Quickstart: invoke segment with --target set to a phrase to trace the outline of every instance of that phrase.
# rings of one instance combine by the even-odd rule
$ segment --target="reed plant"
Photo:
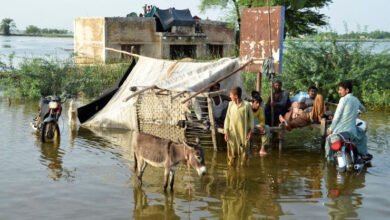
[[[2,91],[5,96],[19,98],[37,98],[49,95],[60,95],[65,94],[75,96],[91,98],[100,95],[106,89],[111,87],[124,73],[128,67],[129,63],[101,65],[75,65],[71,59],[66,60],[48,57],[28,59],[22,60],[15,68],[12,55],[5,61],[0,61],[0,84]]]

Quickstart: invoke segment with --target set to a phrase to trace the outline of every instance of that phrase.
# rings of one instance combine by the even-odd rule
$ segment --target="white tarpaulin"
[[[144,57],[140,57],[136,65],[121,87],[102,110],[97,113],[82,125],[87,126],[137,130],[136,106],[137,96],[125,102],[123,101],[132,94],[131,87],[139,87],[138,89],[145,87],[156,85],[158,88],[167,89],[174,91],[186,91],[195,92],[221,77],[232,72],[240,67],[238,59],[225,58],[212,62],[182,62],[156,59]],[[226,89],[228,90],[234,86],[238,86],[242,87],[242,82],[240,73],[238,73],[221,82],[221,89]]]

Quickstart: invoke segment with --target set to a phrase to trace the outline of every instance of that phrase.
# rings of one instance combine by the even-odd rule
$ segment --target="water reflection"
[[[74,173],[77,169],[68,169],[63,167],[63,159],[65,152],[62,148],[61,150],[60,140],[52,143],[42,143],[38,135],[37,134],[35,144],[38,149],[41,153],[39,161],[43,166],[47,167],[49,172],[48,177],[54,181],[59,181],[61,178],[69,182],[73,182],[75,178]]]
[[[321,199],[328,198],[324,208],[328,209],[328,215],[332,218],[337,219],[359,217],[356,211],[362,204],[363,195],[354,192],[355,190],[364,187],[364,172],[359,175],[338,175],[334,166],[327,166],[319,149],[316,150],[310,147],[307,151],[291,147],[286,149],[281,153],[276,149],[270,150],[270,154],[266,157],[253,156],[247,168],[238,166],[233,168],[226,166],[226,152],[215,152],[211,150],[206,150],[206,161],[209,174],[204,178],[199,178],[193,170],[189,170],[184,166],[179,167],[177,174],[177,182],[174,193],[163,194],[161,181],[163,173],[162,169],[148,167],[144,177],[144,185],[140,187],[132,181],[133,199],[134,210],[132,215],[134,219],[178,219],[186,214],[190,216],[202,213],[207,217],[218,217],[222,219],[235,219],[268,218],[278,219],[287,215],[299,215],[301,210],[303,216],[310,215],[310,209],[296,210],[292,213],[289,209],[290,204],[298,203],[303,207],[307,204],[320,204]],[[129,162],[129,172],[134,180],[132,165],[131,131],[81,128],[72,135],[69,141],[88,148],[93,148],[116,155],[117,159],[124,159]],[[64,153],[60,146],[49,144],[41,144],[41,159],[50,170],[50,177],[54,180],[58,180],[63,177],[64,170],[62,166],[62,160]],[[187,203],[191,205],[188,211],[184,210]]]
[[[232,169],[227,171],[226,178],[226,188],[225,192],[221,196],[223,216],[224,219],[247,219],[252,214],[251,210],[252,210],[253,203],[248,201],[249,198],[248,179],[247,180],[245,169],[236,170]]]
[[[73,131],[73,134],[76,135],[78,144],[84,147],[89,148],[99,149],[110,152],[115,155],[119,158],[124,159],[128,162],[133,160],[133,154],[131,144],[133,131],[117,129],[108,129],[92,128],[88,128],[80,127],[77,131]]]
[[[328,190],[328,196],[329,200],[326,204],[329,210],[329,216],[334,219],[359,218],[357,210],[363,206],[363,195],[356,190],[363,188],[365,185],[365,177],[367,169],[365,168],[357,173],[353,172],[341,173],[337,172],[333,164],[325,167],[325,173],[326,187]]]
[[[153,200],[148,199],[147,194],[143,191],[141,187],[134,187],[133,189],[134,203],[134,207],[133,218],[136,219],[180,219],[180,217],[175,213],[174,206],[174,194],[164,194],[162,198],[157,198]]]
[[[40,159],[41,164],[45,166],[49,169],[49,178],[50,178],[55,181],[59,180],[61,178],[63,170],[62,163],[62,158],[64,154],[64,150],[61,150],[59,142],[53,143],[45,143],[39,142],[41,143],[38,143],[40,150],[41,154]]]
[[[388,183],[390,161],[389,114],[369,113],[364,115],[369,124],[369,142],[370,150],[374,155],[373,167],[359,174],[353,173],[338,175],[334,165],[327,166],[317,142],[312,141],[311,131],[301,130],[290,134],[282,153],[276,148],[270,149],[267,157],[261,158],[254,152],[248,167],[227,168],[225,151],[214,152],[208,148],[205,152],[208,174],[200,179],[193,169],[189,169],[184,165],[179,167],[176,174],[175,192],[163,194],[163,170],[149,166],[146,171],[142,188],[138,188],[134,182],[131,141],[132,131],[115,130],[89,129],[70,130],[67,126],[66,114],[64,114],[65,127],[61,124],[61,144],[41,143],[38,137],[31,135],[30,120],[36,112],[36,102],[14,101],[10,107],[6,99],[0,100],[0,117],[2,122],[0,144],[1,151],[0,169],[4,178],[0,178],[0,212],[4,219],[20,219],[32,213],[34,219],[54,219],[59,216],[66,216],[73,219],[81,219],[86,217],[102,219],[117,219],[127,217],[138,219],[203,219],[207,218],[220,219],[349,219],[387,219],[389,215],[388,209],[390,205]],[[36,207],[47,207],[42,213]],[[109,208],[109,213],[103,212]],[[29,183],[28,190],[25,183]],[[20,210],[19,214],[13,210]],[[103,203],[96,201],[108,201]]]

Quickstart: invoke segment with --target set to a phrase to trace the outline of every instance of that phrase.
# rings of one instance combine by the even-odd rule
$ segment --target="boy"
[[[265,156],[267,153],[265,149],[265,144],[266,146],[269,142],[270,138],[270,132],[269,128],[265,123],[265,119],[263,109],[261,105],[262,105],[262,98],[259,96],[255,95],[254,97],[253,95],[252,109],[254,117],[255,120],[258,121],[258,125],[256,125],[256,129],[257,127],[261,136],[261,147],[259,152],[260,156]]]

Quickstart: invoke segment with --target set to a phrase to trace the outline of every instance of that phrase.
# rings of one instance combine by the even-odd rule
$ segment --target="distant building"
[[[150,57],[166,59],[178,59],[186,57],[195,58],[215,58],[234,55],[235,43],[234,29],[229,27],[227,23],[215,21],[203,20],[196,16],[193,18],[189,10],[177,10],[173,8],[163,10],[153,7],[153,9],[143,17],[80,17],[75,19],[74,30],[74,48],[77,63],[105,63],[127,58],[127,55],[105,50],[106,47],[130,52]]]

